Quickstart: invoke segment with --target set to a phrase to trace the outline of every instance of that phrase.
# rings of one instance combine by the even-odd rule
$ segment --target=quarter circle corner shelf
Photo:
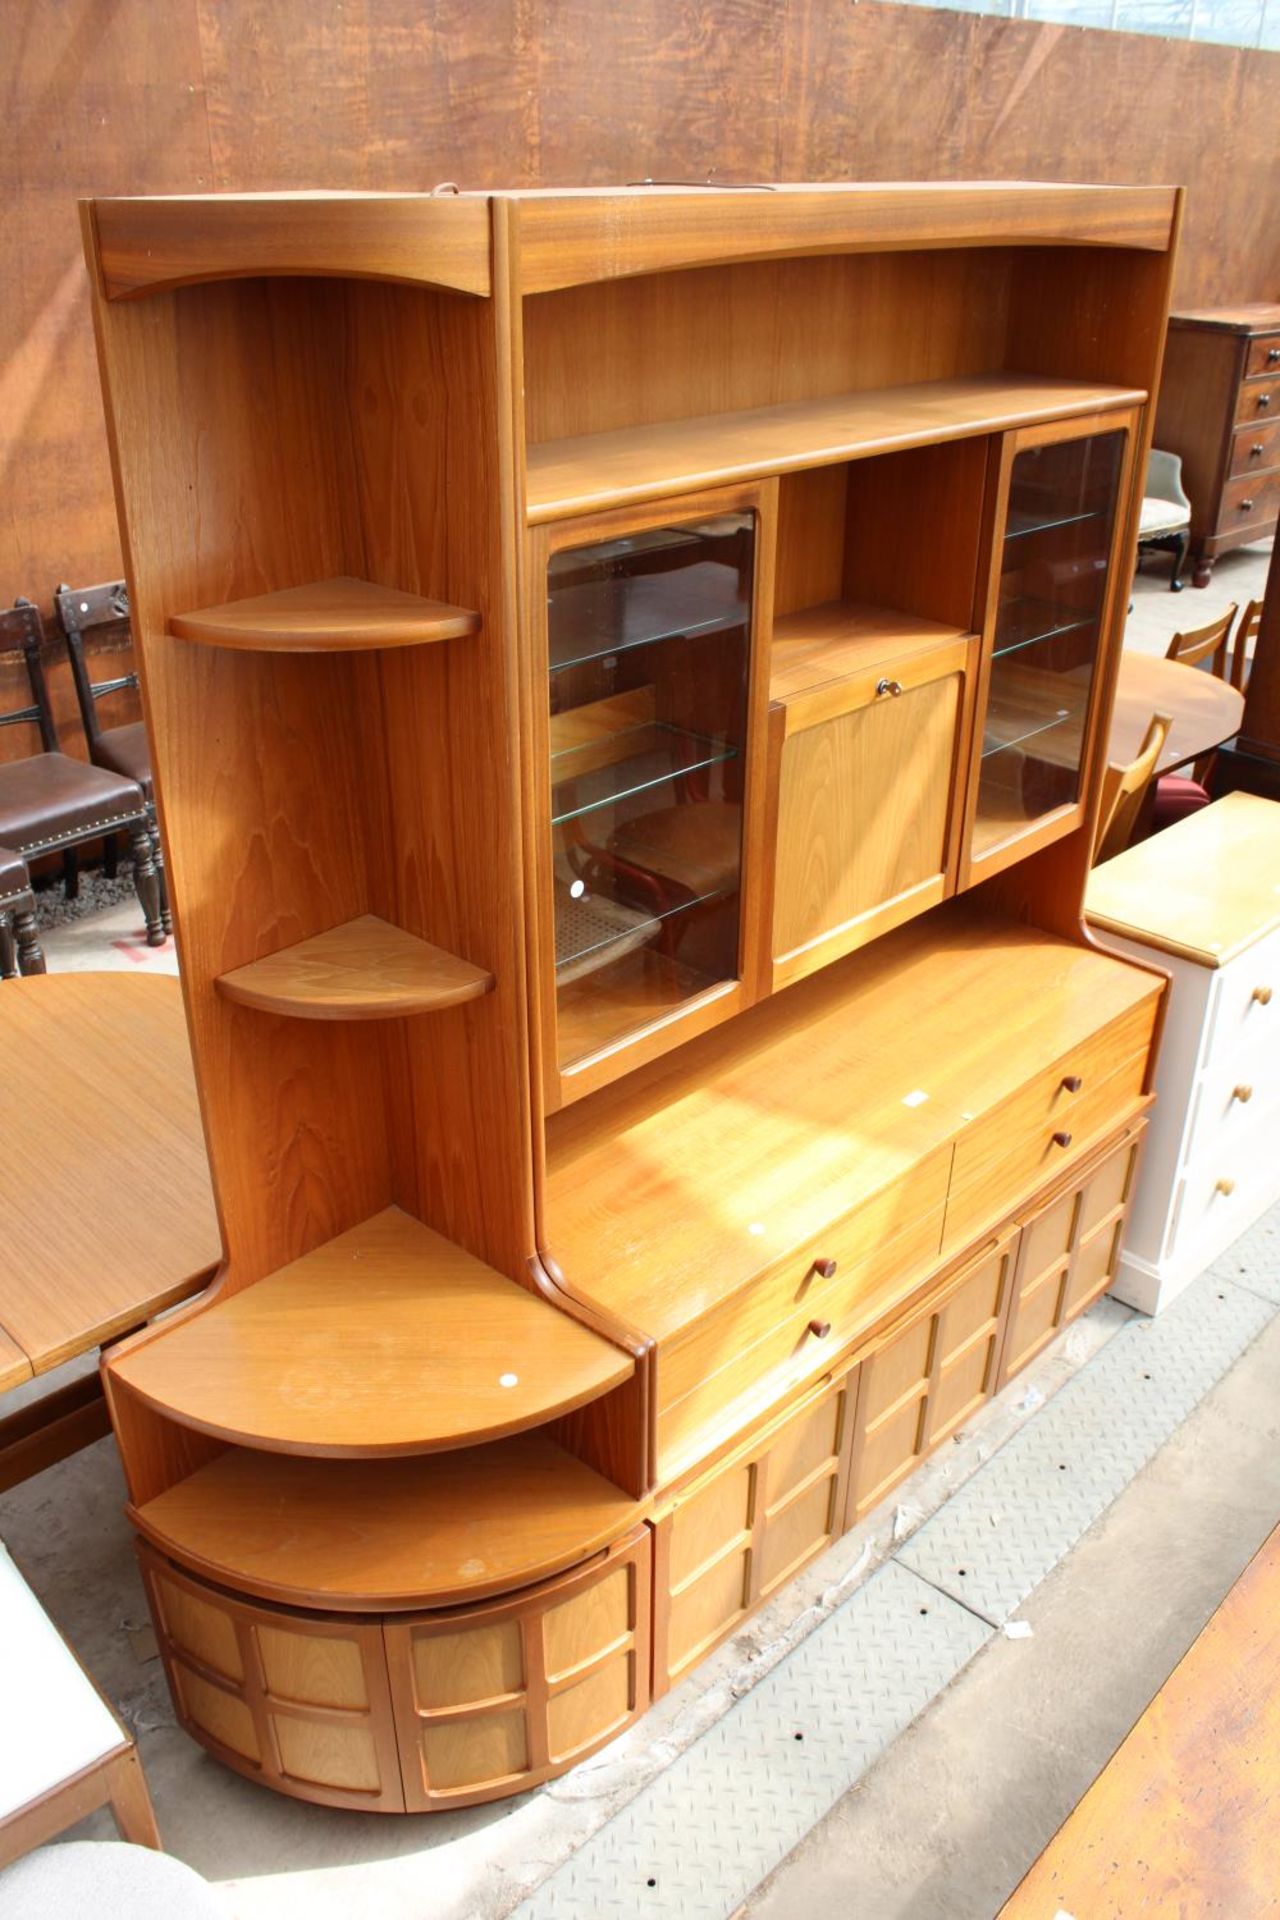
[[[443,1010],[483,996],[494,987],[494,975],[374,915],[366,914],[217,977],[216,988],[226,998],[262,1012],[309,1020],[389,1019]]]
[[[170,616],[167,629],[173,637],[222,648],[279,653],[361,652],[421,645],[472,635],[480,629],[481,617],[477,612],[348,576],[338,577]]]

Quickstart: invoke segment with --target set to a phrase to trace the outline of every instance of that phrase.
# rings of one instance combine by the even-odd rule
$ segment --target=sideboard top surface
[[[1280,925],[1280,803],[1238,791],[1129,849],[1093,871],[1086,896],[1087,918],[1096,927],[1129,937],[1211,968],[1220,967]]]

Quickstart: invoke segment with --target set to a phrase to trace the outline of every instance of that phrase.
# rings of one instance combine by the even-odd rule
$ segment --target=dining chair
[[[142,790],[148,806],[153,856],[160,882],[162,923],[165,933],[173,931],[162,849],[156,817],[150,751],[145,725],[142,719],[102,728],[98,713],[99,701],[123,692],[138,693],[138,676],[132,668],[95,682],[90,670],[86,637],[92,635],[97,642],[131,643],[130,611],[126,581],[116,580],[77,590],[63,583],[54,592],[54,608],[65,639],[90,761],[135,782]]]
[[[145,920],[147,944],[159,947],[165,940],[159,879],[154,859],[151,814],[139,783],[60,752],[43,666],[44,628],[38,609],[28,600],[19,599],[12,608],[0,612],[0,661],[21,659],[31,696],[30,704],[0,714],[0,726],[24,725],[37,729],[40,750],[0,765],[0,844],[9,846],[28,863],[47,854],[64,853],[123,831],[128,833],[134,864],[134,881]]]
[[[1172,724],[1170,715],[1154,714],[1137,756],[1129,765],[1119,767],[1108,765],[1104,773],[1093,859],[1095,865],[1114,857],[1128,846],[1138,824],[1145,798]]]
[[[1225,681],[1230,678],[1230,635],[1237,611],[1237,603],[1231,603],[1225,612],[1203,627],[1173,634],[1165,659],[1189,666],[1198,666],[1207,660],[1215,676]]]
[[[1231,684],[1241,692],[1245,690],[1248,678],[1250,649],[1255,646],[1260,629],[1265,602],[1261,598],[1248,601],[1240,616],[1233,638],[1230,676]]]
[[[36,929],[34,901],[28,869],[21,855],[8,848],[0,847],[0,979],[16,978],[19,974],[37,974],[46,972],[46,964]]]

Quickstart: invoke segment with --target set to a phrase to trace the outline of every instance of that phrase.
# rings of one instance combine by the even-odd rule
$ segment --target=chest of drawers
[[[1280,520],[1280,304],[1257,304],[1171,315],[1154,444],[1182,458],[1184,487],[1192,503],[1191,540],[1195,586],[1207,586],[1215,559],[1224,551],[1263,538]]]
[[[1109,947],[1166,965],[1173,978],[1156,1080],[1157,1100],[1114,1293],[1130,1304],[1153,1313],[1189,1283],[1280,1195],[1280,803],[1237,792],[1097,869],[1090,882],[1086,909],[1096,932]]]

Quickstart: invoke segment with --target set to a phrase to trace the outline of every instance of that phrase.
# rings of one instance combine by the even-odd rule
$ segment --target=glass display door
[[[755,516],[737,511],[689,524],[664,525],[552,553],[548,568],[549,778],[557,1065],[562,1073],[740,974],[740,903]]]
[[[1121,428],[1027,445],[1016,451],[1010,465],[1002,539],[996,559],[998,584],[969,852],[971,878],[1004,864],[1003,851],[1022,857],[1026,839],[1056,816],[1065,832],[1081,799],[1084,752],[1107,601],[1128,430]]]

